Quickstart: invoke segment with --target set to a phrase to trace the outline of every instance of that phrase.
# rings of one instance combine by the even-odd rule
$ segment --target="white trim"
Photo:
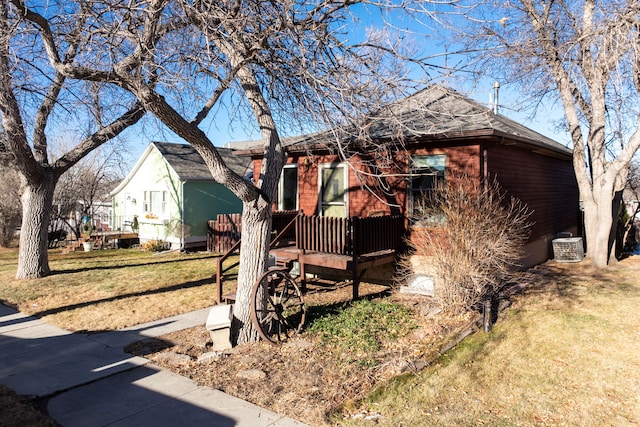
[[[173,173],[175,173],[179,180],[182,181],[183,179],[175,171],[175,170],[158,149],[153,142],[151,142],[137,161],[131,170],[123,180],[119,183],[117,187],[112,190],[109,194],[110,197],[114,197],[121,191],[126,187],[144,163],[147,158],[150,154],[152,150],[156,150],[168,168],[170,168]]]
[[[284,169],[296,169],[296,177],[295,200],[295,205],[294,210],[297,210],[299,207],[299,185],[300,181],[298,164],[293,163],[284,165],[278,184],[277,205],[279,210],[283,210],[283,206],[284,182]]]

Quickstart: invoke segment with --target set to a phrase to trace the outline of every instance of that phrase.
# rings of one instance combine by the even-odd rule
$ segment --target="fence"
[[[207,251],[223,253],[228,251],[241,239],[242,228],[241,213],[235,213],[233,214],[221,214],[217,216],[215,220],[209,220],[207,230]],[[298,215],[298,211],[292,211],[274,211],[272,218],[272,238],[277,235]],[[280,239],[293,241],[295,238],[295,229],[290,229]]]

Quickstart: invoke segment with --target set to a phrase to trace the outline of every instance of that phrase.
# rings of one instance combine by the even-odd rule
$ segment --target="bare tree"
[[[640,1],[559,0],[545,1],[523,0],[499,1],[470,2],[465,12],[471,18],[469,26],[457,25],[461,41],[468,52],[481,52],[482,56],[476,64],[478,72],[512,83],[519,83],[538,105],[545,96],[559,101],[563,108],[566,128],[573,144],[574,164],[585,215],[585,232],[589,257],[595,266],[603,267],[612,261],[617,217],[617,205],[626,182],[631,160],[640,145],[638,122],[640,94]]]
[[[116,92],[104,85],[75,81],[53,67],[52,63],[66,66],[88,55],[86,50],[93,36],[102,30],[93,27],[92,16],[86,12],[87,4],[72,5],[66,2],[37,3],[34,7],[44,11],[52,16],[52,20],[43,20],[20,1],[2,1],[0,5],[0,111],[8,149],[15,158],[15,164],[24,185],[22,197],[23,212],[17,278],[43,277],[49,274],[47,243],[47,233],[54,190],[59,177],[73,165],[93,150],[139,120],[145,114],[142,106],[124,91]],[[78,143],[55,161],[51,161],[48,144],[49,134],[66,125],[72,127],[71,131]],[[47,42],[38,41],[45,29]],[[89,123],[88,129],[80,129],[80,123]],[[56,52],[49,50],[50,44],[56,44]]]
[[[109,201],[109,192],[116,186],[120,179],[119,171],[115,163],[120,161],[114,150],[103,152],[102,147],[82,159],[60,177],[54,195],[54,208],[51,213],[52,231],[58,228],[60,224],[64,224],[65,228],[72,231],[78,238],[81,232],[82,218],[86,218],[94,224],[96,220],[94,213],[98,204]],[[57,224],[54,228],[53,224]]]
[[[321,0],[249,1],[217,1],[147,0],[115,5],[99,2],[79,2],[77,7],[91,16],[82,34],[90,32],[92,36],[81,45],[87,53],[65,60],[61,53],[66,48],[52,32],[49,18],[34,7],[28,7],[19,0],[11,0],[17,12],[24,21],[37,28],[51,64],[61,76],[102,85],[115,85],[135,95],[142,105],[172,131],[191,144],[201,155],[215,179],[233,191],[243,202],[243,236],[233,328],[238,342],[254,341],[259,337],[250,322],[249,301],[252,286],[266,267],[272,204],[285,157],[281,136],[295,129],[310,130],[347,123],[354,115],[365,116],[402,93],[408,81],[405,68],[398,51],[403,45],[401,38],[391,37],[391,30],[359,35],[351,42],[347,31],[355,28],[350,8],[361,1],[350,2]],[[219,108],[227,108],[243,121],[252,116],[262,135],[264,153],[260,175],[249,182],[228,168],[201,127],[205,119],[214,121]],[[382,13],[391,7],[396,13],[417,12],[407,2],[371,2],[371,7]],[[416,8],[422,8],[425,2],[415,2]]]

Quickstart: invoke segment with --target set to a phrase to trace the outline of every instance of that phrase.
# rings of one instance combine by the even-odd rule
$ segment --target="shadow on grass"
[[[166,293],[182,289],[187,289],[207,285],[215,284],[215,278],[208,278],[174,285],[157,289],[136,292],[95,300],[55,308],[29,314],[32,316],[39,317],[56,314],[62,312],[86,307],[102,303],[112,302],[129,298]]]
[[[587,260],[580,263],[560,263],[551,261],[543,265],[532,269],[527,274],[524,285],[520,290],[523,295],[545,295],[565,304],[571,305],[582,300],[582,298],[588,290],[613,285],[615,280],[615,271],[607,269],[597,269],[591,266]]]
[[[105,260],[104,263],[110,263],[113,265],[102,265],[90,266],[74,269],[68,269],[52,270],[50,275],[55,275],[70,274],[94,270],[98,271],[105,270],[114,270],[133,267],[143,267],[148,266],[170,264],[188,261],[207,260],[215,261],[217,257],[200,257],[196,258],[180,259],[147,262],[113,264],[113,261],[109,261]]]

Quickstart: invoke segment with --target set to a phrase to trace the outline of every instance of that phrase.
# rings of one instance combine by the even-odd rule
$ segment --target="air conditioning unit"
[[[553,252],[555,261],[562,262],[581,262],[584,257],[584,249],[582,239],[581,237],[563,237],[552,240]]]

